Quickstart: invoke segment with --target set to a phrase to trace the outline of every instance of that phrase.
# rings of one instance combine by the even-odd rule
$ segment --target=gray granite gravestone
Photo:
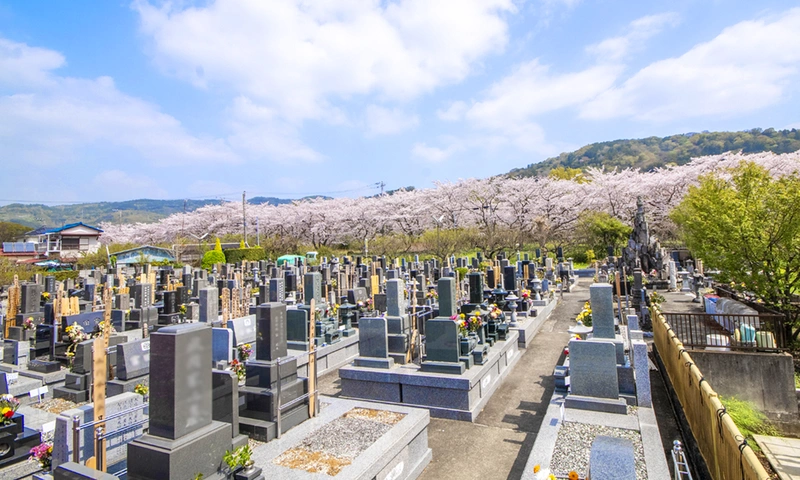
[[[652,402],[650,379],[650,375],[648,357],[648,348],[646,343],[641,340],[631,340],[631,358],[634,371],[634,376],[636,388],[637,405],[641,407],[652,407]]]
[[[618,399],[619,395],[614,344],[610,341],[593,339],[595,340],[573,340],[569,342],[570,363],[571,393],[577,395],[604,398]]]
[[[615,339],[615,329],[613,299],[613,290],[611,284],[599,283],[595,283],[590,286],[590,301],[592,313],[593,338],[598,339],[600,338]]]
[[[359,324],[359,356],[354,361],[355,366],[390,369],[394,366],[394,360],[389,356],[387,322],[386,318],[373,318],[365,317],[360,319]]]
[[[318,272],[311,272],[306,274],[303,276],[304,298],[304,303],[309,303],[313,299],[317,305],[323,304],[322,291],[322,275]]]
[[[209,323],[215,322],[219,320],[219,290],[215,287],[210,287],[199,290],[199,302],[200,306],[199,319],[200,322]]]
[[[150,371],[150,341],[149,337],[117,345],[117,378],[123,380],[128,380],[148,375]]]
[[[256,340],[256,315],[248,315],[243,317],[232,319],[228,321],[227,326],[232,332],[233,336],[232,340],[234,345],[240,345],[246,343],[253,345]]]
[[[405,290],[405,286],[403,280],[396,278],[386,281],[386,291],[387,307],[386,311],[388,316],[399,316],[406,313]]]
[[[309,315],[308,310],[293,308],[287,310],[287,348],[297,350],[308,351],[309,345]]]
[[[636,480],[636,463],[632,441],[625,439],[601,435],[596,437],[591,446],[589,466],[589,477],[593,480]]]
[[[229,425],[212,420],[212,404],[211,351],[208,347],[212,334],[210,325],[199,323],[166,326],[150,336],[152,346],[151,357],[152,371],[159,373],[150,377],[150,410],[149,433],[128,444],[128,478],[140,479],[195,478],[197,474],[202,474],[204,478],[218,478],[223,456],[231,441],[231,429]]]
[[[271,278],[269,281],[269,302],[282,302],[286,299],[285,286],[285,282],[283,278]]]
[[[457,325],[454,321],[444,317],[439,317],[426,322],[426,359],[422,364],[421,371],[454,374],[464,374],[465,366],[459,359],[460,348]]]
[[[231,445],[230,450],[232,451],[248,442],[248,437],[239,433],[239,407],[238,378],[234,373],[228,370],[212,370],[212,416],[213,420],[225,423],[231,425]]]
[[[454,278],[443,277],[438,280],[437,287],[439,298],[439,317],[450,317],[457,314],[456,289],[456,282]]]
[[[256,359],[266,361],[277,361],[279,358],[287,355],[286,316],[286,305],[276,302],[272,302],[258,306],[257,310],[256,321],[257,335],[256,342]]]

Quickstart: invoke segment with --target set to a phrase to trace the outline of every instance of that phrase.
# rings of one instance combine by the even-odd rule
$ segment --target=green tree
[[[17,223],[11,222],[0,222],[0,242],[12,242],[16,241],[25,233],[31,230],[29,227]]]
[[[578,239],[592,250],[593,255],[600,251],[603,256],[610,245],[615,248],[624,243],[631,233],[632,228],[617,218],[605,212],[585,211],[580,214],[576,226],[576,232]]]
[[[736,168],[731,170],[728,175],[710,174],[701,177],[699,185],[690,188],[680,205],[671,213],[671,217],[679,227],[686,243],[696,257],[702,258],[709,267],[720,269],[728,279],[746,283],[747,289],[760,296],[764,301],[786,313],[796,324],[798,308],[790,302],[800,288],[800,178],[797,173],[774,179],[766,169],[751,162],[743,162]],[[793,332],[796,339],[800,330]]]
[[[216,239],[214,250],[207,251],[203,256],[202,261],[202,268],[209,270],[217,263],[226,263],[226,258],[221,246],[219,238]]]

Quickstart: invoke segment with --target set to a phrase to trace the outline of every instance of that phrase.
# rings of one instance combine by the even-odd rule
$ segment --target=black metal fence
[[[770,352],[783,351],[787,349],[788,341],[784,327],[785,319],[784,315],[768,314],[751,315],[737,314],[680,313],[671,313],[663,312],[665,319],[684,346],[688,348],[702,348],[710,350],[726,350],[761,351]]]

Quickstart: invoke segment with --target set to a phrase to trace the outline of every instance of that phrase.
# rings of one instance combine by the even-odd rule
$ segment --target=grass
[[[794,373],[795,387],[796,389],[800,389],[800,373],[796,372]]]
[[[753,403],[738,399],[735,397],[719,397],[731,418],[754,451],[760,451],[760,449],[753,439],[753,435],[757,434],[771,436],[781,436],[780,432],[768,419]]]

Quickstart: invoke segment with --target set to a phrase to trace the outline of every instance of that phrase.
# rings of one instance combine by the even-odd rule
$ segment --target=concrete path
[[[420,477],[424,480],[455,478],[462,480],[477,479],[513,479],[520,478],[554,389],[552,373],[569,338],[568,329],[589,297],[588,287],[592,279],[581,279],[579,285],[570,293],[565,293],[564,298],[544,324],[509,376],[492,397],[474,423],[432,418],[429,428],[429,444],[433,452],[433,460]],[[320,378],[319,386],[323,394],[336,396],[339,392],[338,376],[335,372]]]

